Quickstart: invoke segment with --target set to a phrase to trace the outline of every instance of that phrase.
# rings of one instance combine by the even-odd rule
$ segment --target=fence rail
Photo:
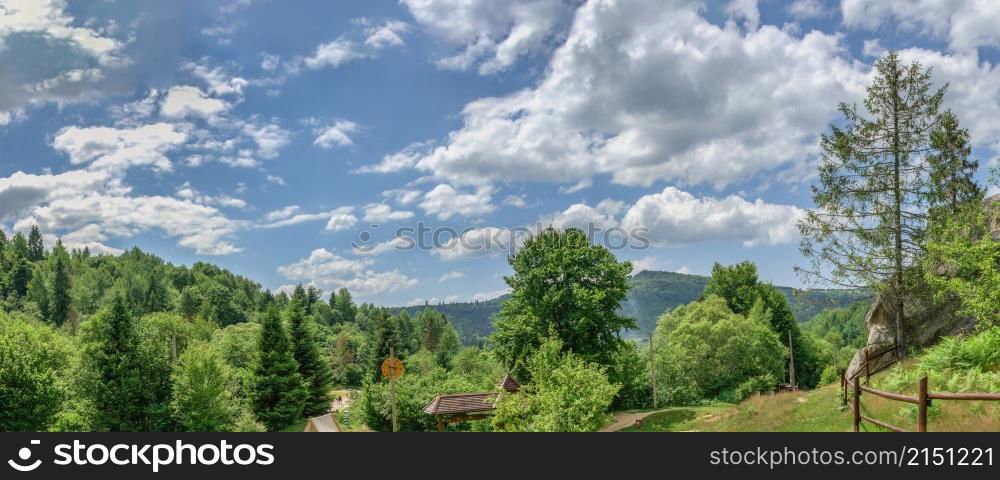
[[[942,392],[930,392],[926,375],[919,380],[917,396],[913,396],[880,390],[862,384],[860,377],[861,373],[866,373],[865,383],[870,382],[871,375],[887,368],[898,361],[899,356],[892,362],[879,368],[872,372],[870,364],[890,351],[898,351],[895,345],[891,349],[869,358],[867,351],[865,364],[849,377],[844,373],[841,378],[843,392],[843,404],[848,405],[848,388],[854,391],[850,408],[853,414],[853,431],[858,433],[862,422],[867,422],[894,432],[908,432],[908,430],[865,415],[861,413],[861,401],[862,393],[867,393],[891,400],[918,405],[917,424],[917,432],[927,432],[927,412],[932,400],[991,401],[1000,401],[1000,393],[978,392],[964,392],[960,393]]]

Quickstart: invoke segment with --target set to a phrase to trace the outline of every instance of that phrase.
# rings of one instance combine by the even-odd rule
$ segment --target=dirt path
[[[656,410],[658,411],[642,412],[623,412],[615,413],[614,416],[615,422],[608,426],[600,430],[600,432],[614,432],[633,426],[638,422],[650,415],[662,412],[667,410]]]
[[[349,390],[335,391],[333,397],[331,404],[331,411],[336,412],[345,409],[351,405],[354,391]]]

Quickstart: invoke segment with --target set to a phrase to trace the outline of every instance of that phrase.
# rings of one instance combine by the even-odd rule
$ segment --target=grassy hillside
[[[736,431],[740,432],[791,431],[843,432],[852,430],[852,416],[850,410],[842,407],[842,391],[838,383],[810,391],[755,396],[737,405],[719,405],[673,408],[648,416],[637,426],[623,431]],[[965,339],[949,338],[924,352],[876,376],[871,383],[877,389],[911,395],[917,391],[917,382],[924,374],[929,377],[930,390],[943,392],[1000,391],[1000,329],[993,329]],[[933,402],[929,410],[928,431],[969,431],[1000,432],[1000,402],[938,401]],[[909,430],[916,430],[916,406],[889,400],[866,393],[862,397],[862,410],[866,415]],[[863,431],[883,431],[878,427],[863,423]]]
[[[621,307],[624,314],[637,320],[640,330],[627,333],[631,337],[644,337],[654,329],[657,318],[664,312],[698,299],[710,277],[669,272],[644,271],[630,278],[631,288],[628,297]],[[504,296],[490,301],[480,302],[404,307],[411,315],[425,308],[432,308],[446,315],[455,326],[465,343],[475,343],[477,339],[487,336],[492,330],[492,316],[499,311]],[[847,307],[870,296],[866,293],[854,290],[798,290],[788,287],[777,287],[788,298],[797,319],[802,323],[826,309]],[[404,308],[395,308],[393,314]]]

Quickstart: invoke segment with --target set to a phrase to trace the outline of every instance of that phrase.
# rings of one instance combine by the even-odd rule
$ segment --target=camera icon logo
[[[21,472],[29,472],[34,470],[41,465],[42,461],[38,459],[34,462],[26,465],[22,465],[13,459],[8,460],[8,464],[14,469]],[[31,459],[32,453],[31,448],[24,447],[19,450],[18,455],[21,461],[27,462]],[[41,441],[37,440],[31,440],[30,445],[39,445]]]

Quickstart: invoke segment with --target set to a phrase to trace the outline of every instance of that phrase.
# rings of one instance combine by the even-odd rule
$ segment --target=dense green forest
[[[663,402],[687,403],[704,398],[737,399],[772,386],[784,377],[787,333],[793,332],[804,386],[816,385],[823,367],[832,364],[835,351],[854,341],[858,332],[841,330],[837,309],[826,312],[804,325],[819,325],[813,333],[800,333],[785,291],[760,282],[752,265],[717,266],[712,278],[648,272],[639,275],[642,287],[628,273],[632,266],[616,260],[605,248],[589,245],[572,230],[545,234],[573,238],[570,248],[561,240],[536,243],[511,260],[516,275],[508,278],[514,293],[499,301],[397,310],[356,304],[346,289],[327,295],[314,287],[297,287],[292,295],[269,292],[250,280],[205,263],[178,267],[136,248],[117,256],[95,256],[84,250],[68,251],[59,243],[47,249],[36,228],[28,235],[0,236],[0,359],[0,430],[221,431],[280,430],[329,409],[333,386],[361,389],[354,410],[370,429],[389,429],[387,389],[377,365],[393,350],[405,360],[407,375],[399,384],[402,429],[427,431],[435,426],[421,408],[437,394],[490,390],[502,374],[510,371],[528,385],[516,404],[497,409],[504,426],[519,425],[525,429],[594,429],[604,421],[607,408],[641,408],[651,403],[651,381],[644,352],[634,343],[622,340],[619,333],[639,327],[621,306],[633,289],[653,290],[656,277],[701,282],[701,291],[683,290],[695,305],[702,300],[756,327],[770,347],[768,371],[752,382],[714,379],[681,397],[670,391],[659,393]],[[534,274],[540,249],[574,248],[593,256],[579,275],[608,278],[600,288],[594,287],[592,307],[577,289],[566,303],[546,306],[550,295],[521,288],[517,278]],[[464,347],[457,329],[464,317],[493,308],[496,327],[471,337],[478,344]],[[725,305],[734,283],[750,285],[764,302],[754,313]],[[585,417],[570,422],[553,412],[577,401]],[[663,382],[678,384],[683,376],[668,367],[674,358],[659,366]],[[567,398],[563,381],[588,386]],[[492,429],[497,425],[484,423],[449,427],[457,429]],[[687,306],[661,311],[676,317]],[[593,331],[579,331],[572,325],[592,325]],[[543,316],[557,323],[534,323]],[[760,351],[739,353],[760,358]],[[549,377],[554,370],[566,376]]]
[[[175,266],[135,248],[118,256],[93,256],[86,250],[68,251],[59,243],[47,250],[36,227],[29,234],[0,237],[0,431],[248,431],[279,430],[304,418],[328,412],[334,384],[355,386],[380,380],[377,366],[392,348],[414,365],[451,366],[461,347],[457,333],[443,316],[430,310],[415,316],[390,316],[385,308],[355,304],[345,289],[327,298],[318,289],[297,287],[292,295],[263,290],[260,285],[212,265]]]

